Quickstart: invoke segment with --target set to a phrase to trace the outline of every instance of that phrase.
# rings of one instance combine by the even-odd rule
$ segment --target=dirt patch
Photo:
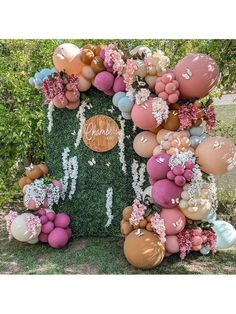
[[[77,239],[79,240],[75,240],[69,244],[68,248],[70,251],[71,252],[81,250],[85,248],[87,244],[87,240],[85,239]]]
[[[98,274],[96,267],[86,264],[80,264],[82,265],[75,266],[71,266],[64,269],[64,274],[85,274],[83,275],[92,274]]]
[[[17,262],[13,261],[14,262],[8,262],[7,264],[7,268],[6,270],[1,272],[1,274],[19,274],[21,271],[21,269]]]

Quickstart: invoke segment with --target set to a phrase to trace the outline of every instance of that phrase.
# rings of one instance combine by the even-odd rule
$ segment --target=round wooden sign
[[[110,150],[118,143],[119,133],[119,128],[117,124],[113,119],[108,116],[104,115],[95,115],[87,120],[84,125],[82,133],[83,135],[83,140],[86,146],[92,150],[98,152],[105,152]]]

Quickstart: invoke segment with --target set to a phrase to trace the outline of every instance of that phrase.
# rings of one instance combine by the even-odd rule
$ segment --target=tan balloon
[[[41,231],[41,225],[37,228],[36,232],[37,231],[35,235],[31,235],[33,234],[29,231],[26,230],[28,229],[27,226],[26,217],[33,215],[29,213],[24,213],[22,214],[17,216],[13,221],[10,228],[12,236],[17,240],[22,242],[26,242],[31,241],[35,238],[37,238]]]
[[[123,211],[122,216],[123,214],[123,219],[127,221],[129,221],[129,219],[133,210],[133,207],[131,206],[127,206]]]
[[[171,131],[175,131],[179,129],[180,125],[180,121],[178,116],[178,112],[175,110],[171,110],[169,113],[167,120],[163,123],[163,128]]]
[[[153,75],[147,75],[146,77],[145,75],[145,80],[151,90],[154,90],[156,82],[157,76]]]
[[[53,55],[53,61],[54,65],[58,72],[59,71],[65,71],[68,75],[75,74],[80,74],[84,65],[81,61],[80,58],[80,54],[81,50],[75,45],[70,43],[64,43],[56,48]]]
[[[201,220],[207,217],[209,214],[211,210],[211,203],[207,200],[206,199],[206,203],[203,205],[198,204],[198,205],[194,207],[195,206],[189,206],[186,208],[182,208],[179,206],[180,209],[186,217],[192,220]]]
[[[79,75],[78,78],[78,87],[79,91],[83,92],[88,90],[91,86],[91,82],[85,78],[81,75]]]
[[[149,131],[142,131],[144,132],[140,132],[135,138],[133,144],[134,151],[140,156],[146,158],[148,158],[152,156],[154,148],[158,145],[155,134]]]
[[[127,259],[129,263],[135,267],[142,269],[149,269],[154,267],[161,263],[164,257],[165,251],[165,247],[160,241],[158,236],[152,232],[148,231],[144,229],[138,229],[131,232],[126,238],[124,244],[124,254]]]
[[[144,78],[147,74],[146,68],[144,62],[145,61],[140,60],[136,60],[137,62],[138,68],[135,72],[135,76],[141,76],[139,77]]]
[[[157,72],[156,67],[155,66],[151,66],[147,69],[149,70],[147,71],[149,75],[154,76],[156,76]]]
[[[195,152],[198,159],[198,162],[200,166],[201,170],[209,174],[217,175],[221,175],[227,172],[233,168],[236,160],[236,147],[232,141],[223,137],[209,137],[199,144]]]
[[[92,80],[95,76],[95,74],[91,67],[92,66],[84,66],[81,74],[88,80]]]
[[[126,236],[132,232],[133,230],[133,228],[131,224],[127,221],[123,219],[122,220],[120,226],[121,233]]]
[[[170,131],[165,129],[161,129],[157,134],[156,138],[158,143],[161,144],[161,140],[162,141],[165,139],[167,139],[168,135],[172,134],[173,132]]]

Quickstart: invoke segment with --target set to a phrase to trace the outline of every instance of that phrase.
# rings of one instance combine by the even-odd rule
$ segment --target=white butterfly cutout
[[[111,163],[112,162],[108,162],[106,163],[107,167],[110,167]]]
[[[175,198],[177,199],[171,199],[171,203],[174,205],[175,204],[179,204],[179,198]]]
[[[190,69],[188,68],[187,68],[185,73],[182,73],[182,77],[187,80],[188,80],[192,77],[192,73]]]
[[[137,229],[137,232],[136,230],[135,235],[137,235],[139,237],[145,234],[142,232],[141,233],[141,229]]]
[[[88,161],[88,162],[90,166],[92,166],[96,164],[96,162],[94,158],[91,158],[93,159]]]

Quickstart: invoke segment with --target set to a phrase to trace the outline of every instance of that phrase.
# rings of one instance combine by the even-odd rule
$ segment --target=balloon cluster
[[[62,213],[56,214],[52,211],[47,212],[44,208],[41,208],[38,213],[39,213],[40,219],[42,226],[41,231],[39,235],[39,241],[45,243],[47,243],[53,248],[59,249],[65,246],[68,242],[71,237],[72,233],[72,232],[69,226],[70,224],[70,217],[66,214]]]
[[[25,176],[20,179],[19,181],[19,185],[22,190],[27,184],[31,184],[34,180],[48,175],[48,168],[46,164],[40,163],[42,164],[35,165],[31,164],[28,168],[27,166],[26,169]]]
[[[157,78],[155,86],[155,91],[158,96],[164,100],[166,100],[171,104],[176,104],[179,98],[180,92],[178,89],[179,87],[179,84],[175,77],[174,73],[167,73],[162,76],[158,78]]]
[[[128,120],[131,119],[131,111],[134,104],[134,100],[133,102],[129,97],[127,97],[125,92],[120,91],[115,93],[112,99],[113,105],[119,109],[121,111],[122,117]]]
[[[116,93],[123,91],[125,91],[125,85],[122,76],[115,77],[114,74],[108,71],[102,71],[96,75],[94,81],[93,80],[93,85],[99,90],[110,96],[112,96]]]

